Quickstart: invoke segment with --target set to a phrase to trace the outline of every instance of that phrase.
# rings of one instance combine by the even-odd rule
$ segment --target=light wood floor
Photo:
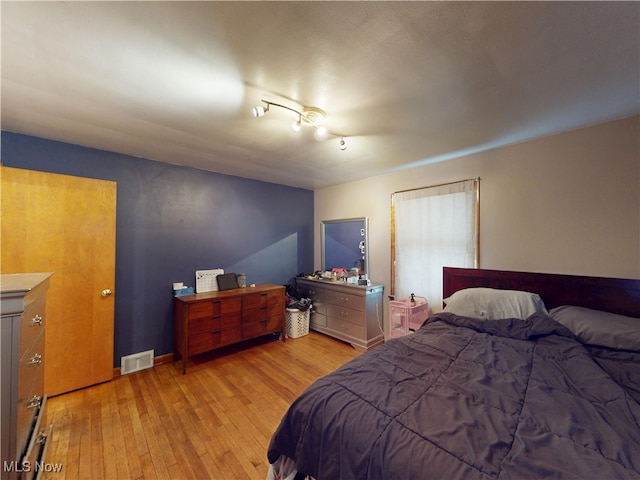
[[[47,406],[49,422],[55,424],[47,461],[62,466],[62,472],[47,475],[51,479],[181,479],[265,479],[267,472],[266,450],[271,436],[289,405],[314,380],[330,372],[358,355],[351,346],[315,332],[306,336],[284,342],[265,338],[198,357],[183,377],[176,362],[116,378],[112,381],[49,399]]]

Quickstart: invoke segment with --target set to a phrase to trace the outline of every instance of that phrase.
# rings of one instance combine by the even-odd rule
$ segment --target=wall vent
[[[121,357],[121,375],[123,375],[153,367],[154,363],[154,350],[150,350]]]

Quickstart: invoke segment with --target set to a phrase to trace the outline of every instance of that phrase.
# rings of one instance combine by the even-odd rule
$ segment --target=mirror
[[[335,268],[343,268],[349,271],[357,267],[359,274],[368,274],[368,221],[367,217],[358,218],[321,221],[321,259],[323,272]]]

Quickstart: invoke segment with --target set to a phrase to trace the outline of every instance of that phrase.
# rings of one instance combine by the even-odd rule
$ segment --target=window
[[[411,293],[427,298],[433,311],[440,311],[442,304],[442,270],[443,266],[472,268],[478,266],[479,210],[479,179],[474,179],[399,192],[392,194],[392,280],[391,291],[396,299],[404,299],[409,297]]]

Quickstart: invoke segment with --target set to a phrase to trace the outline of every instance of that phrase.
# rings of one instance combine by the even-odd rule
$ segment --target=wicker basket
[[[300,309],[288,308],[286,310],[286,333],[289,338],[298,338],[307,335],[309,332],[309,325],[310,309],[303,311],[298,310]]]

